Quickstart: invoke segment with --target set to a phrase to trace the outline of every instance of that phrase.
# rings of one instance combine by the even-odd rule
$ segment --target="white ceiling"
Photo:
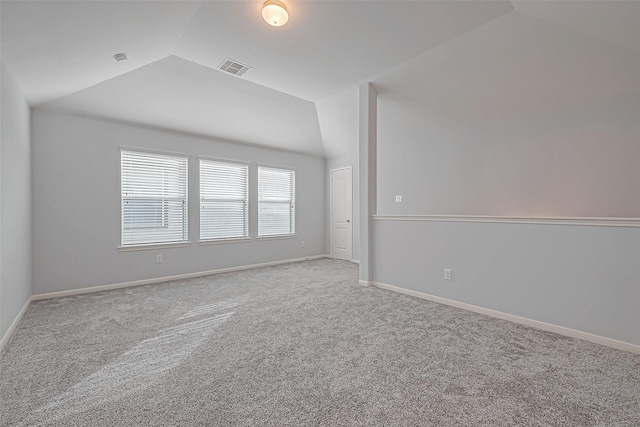
[[[381,92],[380,98],[464,122],[493,120],[640,89],[640,2],[601,2],[417,1],[319,1],[285,0],[291,16],[288,24],[279,28],[269,27],[260,17],[261,0],[241,1],[1,1],[1,56],[31,105],[51,111],[137,123],[237,141],[333,157],[353,136],[353,127],[343,117],[355,117],[353,86],[371,80]],[[215,69],[227,56],[253,67],[240,79]],[[129,61],[117,64],[111,56],[126,51]]]
[[[362,81],[443,42],[459,35],[512,10],[511,3],[504,1],[493,2],[371,1],[287,1],[290,19],[285,26],[276,29],[265,24],[261,16],[261,1],[203,2],[173,53],[178,56],[216,69],[226,56],[252,67],[243,77],[247,80],[314,102]]]
[[[3,1],[1,5],[1,53],[3,62],[9,68],[31,106],[36,106],[97,84],[167,56],[174,47],[198,8],[199,2],[89,1]],[[130,58],[127,62],[115,63],[113,55],[120,52],[126,52]]]
[[[587,36],[561,26],[548,23],[517,12],[513,12],[405,62],[373,80],[381,100],[403,101],[465,124],[493,121],[543,110],[552,109],[640,89],[640,55],[621,46]]]

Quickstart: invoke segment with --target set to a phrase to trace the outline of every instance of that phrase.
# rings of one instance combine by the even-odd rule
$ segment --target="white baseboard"
[[[357,259],[351,259],[350,263],[351,262],[357,264],[358,264],[361,262]]]
[[[363,280],[359,280],[358,283],[362,286],[368,287],[371,286],[371,282]]]
[[[596,335],[589,333],[518,316],[461,302],[424,293],[378,282],[371,282],[371,285],[380,288],[446,305],[509,321],[538,329],[588,341],[598,344],[638,354],[640,354],[640,345],[633,344]]]
[[[0,341],[0,354],[5,346],[9,344],[10,341],[17,326],[22,319],[31,301],[31,298],[29,298],[24,305],[8,329]]]
[[[258,268],[305,261],[324,258],[328,258],[327,254],[313,256],[254,264],[190,273],[126,282],[88,287],[84,288],[32,295],[31,301],[62,297],[103,291],[165,282],[169,281],[185,279],[238,271],[248,270]]]

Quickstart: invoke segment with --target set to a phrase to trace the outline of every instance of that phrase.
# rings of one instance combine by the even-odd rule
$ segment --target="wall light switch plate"
[[[161,254],[157,254],[156,257],[156,263],[158,263],[158,264],[163,262],[163,255]]]
[[[444,279],[447,280],[452,280],[452,270],[450,269],[444,269]]]
[[[402,196],[400,195],[396,195],[395,198],[395,202],[397,203],[401,203],[402,201]]]

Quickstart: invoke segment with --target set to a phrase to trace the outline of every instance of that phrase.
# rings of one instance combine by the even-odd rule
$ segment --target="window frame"
[[[256,167],[257,195],[257,239],[263,240],[292,238],[297,236],[296,231],[296,177],[297,173],[296,169],[289,167],[277,166],[265,164],[257,164]],[[260,169],[268,169],[289,172],[292,174],[291,187],[291,196],[288,202],[290,205],[290,214],[289,219],[291,232],[287,233],[271,234],[260,234],[260,211],[262,200],[261,202],[260,185]],[[283,201],[282,203],[287,203],[287,201]]]
[[[119,146],[119,188],[120,192],[119,197],[120,211],[119,209],[120,221],[120,244],[117,250],[124,251],[131,251],[169,247],[184,247],[190,245],[189,234],[189,166],[191,155],[184,153],[166,151],[128,146]],[[182,201],[182,208],[183,212],[182,219],[183,224],[182,229],[183,239],[166,241],[124,243],[125,227],[123,196],[123,155],[125,152],[135,154],[164,156],[183,160],[185,163],[184,178],[184,198],[178,197],[164,197],[160,199],[163,206],[163,223],[161,227],[157,227],[153,225],[141,226],[135,227],[135,229],[151,229],[156,228],[169,227],[169,222],[168,213],[170,201]],[[163,186],[168,185],[163,182]],[[180,176],[175,177],[179,180]]]
[[[251,240],[250,233],[250,220],[249,222],[251,202],[250,201],[250,162],[205,156],[198,156],[198,208],[199,216],[198,220],[199,228],[199,244],[212,244],[238,242]],[[245,195],[244,201],[245,205],[245,221],[244,223],[245,235],[241,236],[202,238],[202,211],[203,207],[202,203],[203,199],[202,194],[202,161],[216,162],[218,163],[244,166],[246,168]],[[238,201],[242,199],[233,199],[233,201]]]

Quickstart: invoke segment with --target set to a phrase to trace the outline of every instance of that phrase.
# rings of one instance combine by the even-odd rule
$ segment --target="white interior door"
[[[331,190],[331,252],[331,257],[351,261],[352,257],[352,174],[351,167],[339,169],[331,170],[330,174],[331,184],[330,186]]]

